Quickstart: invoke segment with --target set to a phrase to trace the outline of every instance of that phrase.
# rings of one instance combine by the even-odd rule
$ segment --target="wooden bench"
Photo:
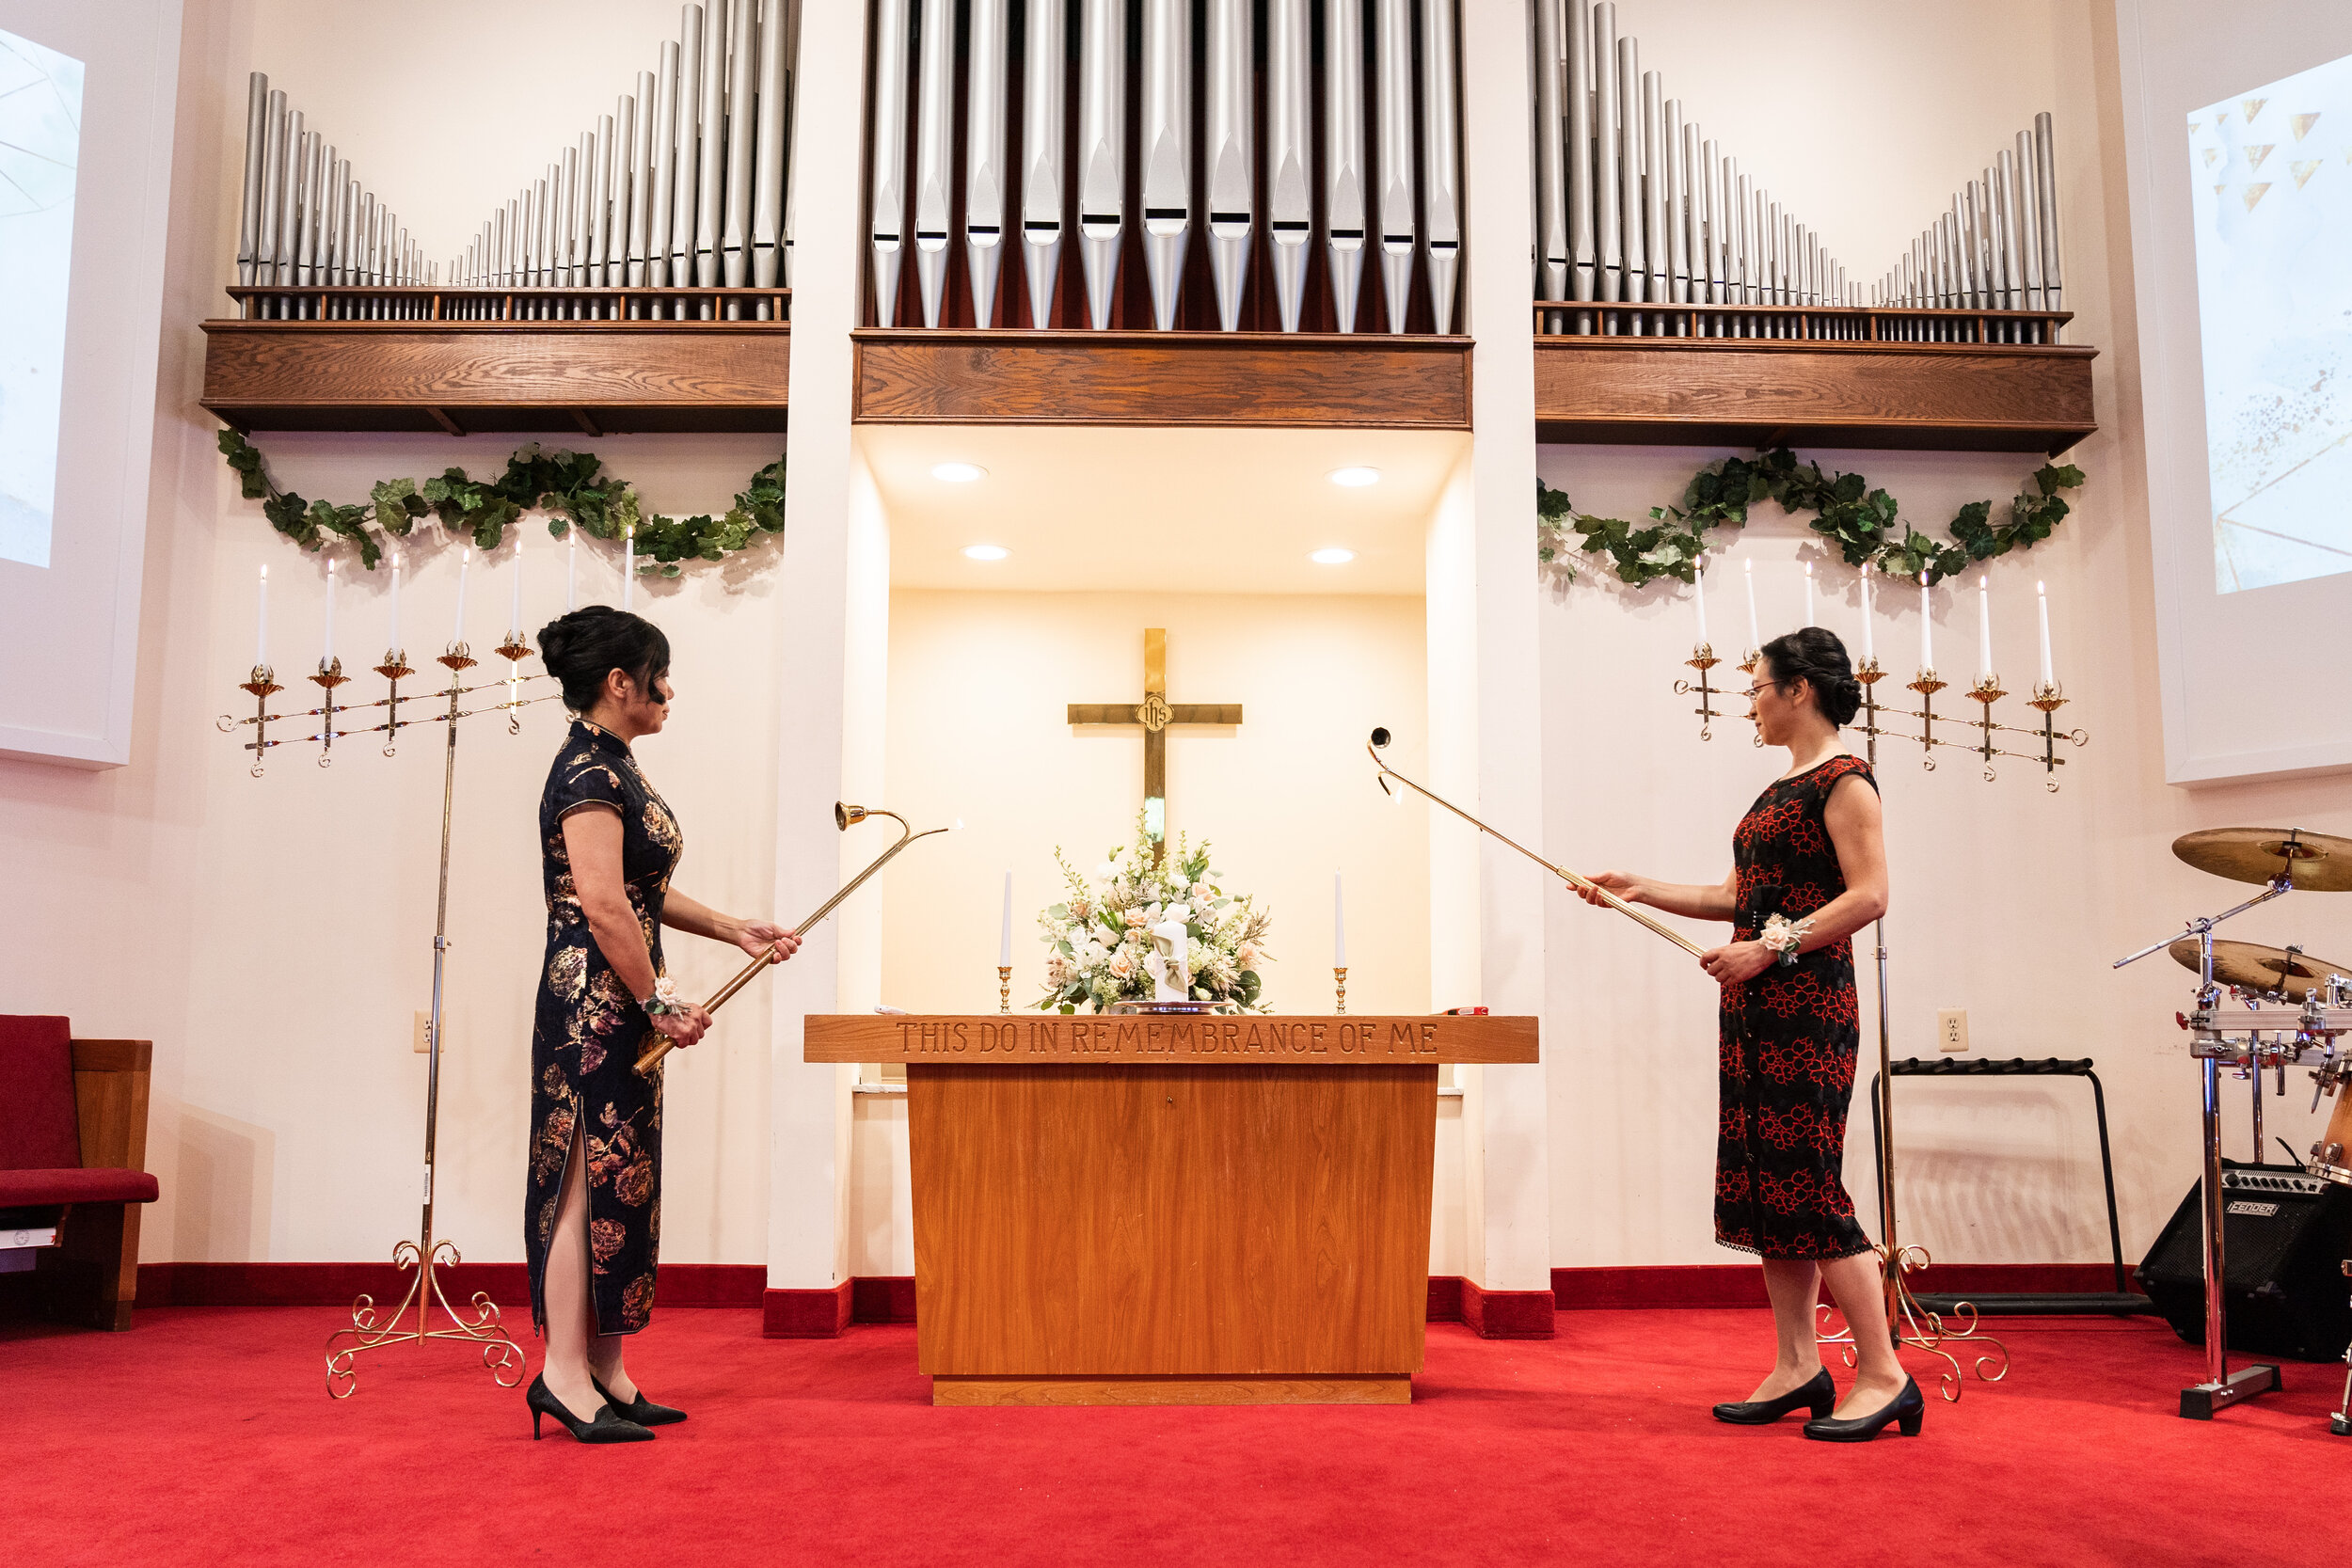
[[[0,1102],[0,1210],[16,1227],[61,1225],[58,1244],[36,1252],[36,1290],[44,1316],[117,1331],[130,1328],[136,1286],[140,1206],[158,1197],[158,1184],[144,1167],[152,1045],[147,1040],[72,1039],[65,1018],[0,1016],[0,1076],[10,1087]]]

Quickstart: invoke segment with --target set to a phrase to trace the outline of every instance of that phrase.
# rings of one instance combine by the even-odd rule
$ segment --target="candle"
[[[263,564],[260,567],[258,609],[257,643],[255,665],[261,668],[268,667],[267,648],[268,631],[267,590],[267,566]]]
[[[1697,563],[1694,579],[1696,591],[1695,597],[1697,619],[1697,641],[1703,646],[1708,642],[1708,633],[1704,581],[1706,574],[1705,562],[1702,558]]]
[[[1923,569],[1918,576],[1922,622],[1920,665],[1921,671],[1931,671],[1934,668],[1931,642],[1931,618],[1930,606],[1929,573]]]
[[[1866,562],[1862,578],[1863,651],[1865,663],[1874,662],[1873,637],[1871,622],[1872,609],[1871,566]]]
[[[633,526],[625,531],[625,556],[622,608],[625,611],[631,609],[633,600]]]
[[[1334,871],[1334,967],[1344,968],[1347,964],[1345,944],[1343,882],[1341,873]]]
[[[1810,626],[1816,624],[1814,601],[1813,563],[1807,562],[1804,567],[1804,626]]]
[[[1979,574],[1979,684],[1991,678],[1994,669],[1990,630],[1988,574]]]
[[[2040,643],[2040,681],[2044,686],[2055,686],[2045,584],[2037,582]]]
[[[392,572],[389,603],[389,633],[388,646],[389,650],[398,651],[401,646],[399,628],[399,613],[402,564],[402,557],[396,552],[392,559]]]
[[[1012,874],[1009,869],[1005,874],[1004,881],[999,964],[999,968],[1009,968],[1011,964],[1012,919]]]
[[[453,644],[462,644],[464,641],[463,631],[468,574],[469,569],[470,550],[469,546],[461,551],[461,565],[457,594],[455,622],[452,640]]]
[[[335,594],[335,561],[329,558],[326,566],[324,643],[321,662],[324,667],[334,660]]]
[[[1761,648],[1761,642],[1754,587],[1753,560],[1744,562],[1748,616],[1750,630],[1748,647],[1751,652]]]
[[[567,526],[566,533],[567,550],[566,574],[566,613],[577,610],[577,523]]]
[[[519,635],[521,620],[523,533],[518,524],[513,558],[510,628]]]

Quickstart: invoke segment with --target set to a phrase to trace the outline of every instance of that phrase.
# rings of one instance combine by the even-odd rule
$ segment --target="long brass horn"
[[[1696,958],[1705,951],[1680,933],[1664,926],[1590,879],[1549,862],[1388,766],[1377,752],[1390,742],[1390,733],[1384,726],[1373,729],[1367,750],[1378,770],[1378,781],[1385,793],[1390,793],[1387,781],[1392,778],[1539,864],[1579,892],[1595,892],[1606,903]]]
[[[901,835],[893,845],[832,895],[825,902],[790,930],[799,937],[818,923],[900,852],[918,840],[952,830],[946,828],[915,832],[903,817],[892,812],[836,801],[834,814],[837,829],[843,831],[875,816],[885,816],[900,823]],[[713,1012],[775,960],[777,946],[772,945],[734,976],[704,1005],[706,1012]],[[649,1072],[674,1047],[674,1043],[657,1031],[648,1034],[634,1069],[642,1074]],[[952,826],[961,828],[960,820]]]

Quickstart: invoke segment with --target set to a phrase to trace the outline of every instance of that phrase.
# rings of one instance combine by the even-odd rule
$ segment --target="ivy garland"
[[[1855,473],[1827,475],[1815,462],[1800,464],[1788,447],[1711,464],[1695,473],[1679,506],[1652,507],[1650,527],[1576,513],[1566,494],[1536,481],[1538,562],[1573,581],[1576,567],[1564,558],[1572,535],[1581,536],[1574,547],[1605,557],[1618,580],[1636,587],[1665,577],[1692,583],[1711,527],[1745,525],[1751,506],[1769,498],[1790,513],[1812,513],[1809,528],[1833,543],[1848,565],[1874,564],[1891,577],[1942,579],[1979,562],[2045,540],[2071,509],[2058,492],[2082,486],[2086,477],[2074,466],[2043,465],[2013,499],[2008,522],[1992,523],[1990,500],[1963,505],[1950,526],[1954,543],[1941,545],[1899,519],[1898,499]]]
[[[428,514],[484,550],[493,549],[528,509],[546,511],[550,533],[561,538],[568,523],[599,539],[613,540],[633,530],[640,572],[676,578],[690,558],[717,562],[784,528],[785,458],[758,470],[724,515],[671,517],[649,514],[627,482],[604,475],[596,454],[523,447],[510,456],[504,473],[495,480],[475,480],[456,467],[421,483],[406,478],[377,482],[366,504],[340,505],[280,489],[269,476],[261,452],[233,429],[221,430],[217,448],[239,477],[244,498],[263,500],[262,512],[274,529],[307,550],[319,550],[339,538],[354,542],[362,566],[373,570],[381,560],[384,537],[404,538]]]

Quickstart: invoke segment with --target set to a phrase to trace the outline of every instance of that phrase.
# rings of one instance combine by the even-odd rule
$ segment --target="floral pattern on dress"
[[[1804,954],[1793,967],[1773,966],[1748,981],[1724,985],[1720,1019],[1720,1106],[1714,1223],[1721,1244],[1777,1259],[1826,1260],[1871,1250],[1842,1180],[1842,1157],[1858,1047],[1859,1019],[1851,941],[1845,939]],[[1843,894],[1847,886],[1825,824],[1825,805],[1837,781],[1851,774],[1877,787],[1866,762],[1842,754],[1767,787],[1740,824],[1734,837],[1737,941],[1754,940],[1767,916],[1774,912],[1801,921]]]
[[[624,886],[659,976],[663,972],[660,924],[663,898],[684,847],[677,822],[622,740],[584,720],[575,721],[547,781],[538,816],[548,920],[547,956],[541,967],[532,1043],[532,1135],[524,1212],[533,1323],[545,1330],[545,1270],[564,1169],[575,1148],[585,1148],[592,1302],[599,1334],[631,1334],[647,1324],[654,1301],[659,1242],[660,1070],[643,1077],[633,1068],[650,1022],[595,942],[579,898],[562,827],[564,816],[580,807],[610,806],[622,822]]]

